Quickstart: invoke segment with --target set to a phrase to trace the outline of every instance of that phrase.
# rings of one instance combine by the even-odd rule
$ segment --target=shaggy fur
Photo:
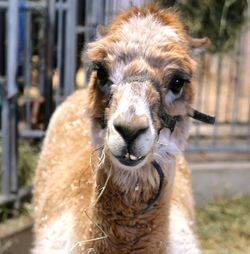
[[[48,253],[52,254],[57,253],[140,254],[196,254],[200,253],[194,231],[194,213],[189,170],[181,152],[185,145],[188,135],[189,123],[187,115],[188,106],[192,104],[193,97],[192,76],[195,65],[191,53],[205,45],[205,40],[194,40],[188,37],[177,15],[170,10],[160,10],[156,5],[145,8],[133,8],[118,16],[99,40],[90,44],[87,52],[90,62],[104,62],[109,74],[109,79],[101,88],[96,69],[92,71],[87,91],[77,91],[64,102],[56,111],[51,120],[43,146],[36,173],[34,194],[35,242],[33,254]],[[129,130],[142,129],[141,134],[132,142],[130,154],[138,158],[145,158],[137,165],[132,167],[121,164],[116,157],[122,156],[127,145],[117,126],[124,126]],[[165,176],[164,186],[159,199],[153,208],[145,213],[141,212],[156,194],[159,186],[159,176],[150,163],[154,159],[160,164]],[[159,112],[162,106],[169,115],[182,115],[172,134],[166,128],[161,130]],[[173,76],[178,71],[185,79],[184,87],[176,94],[171,91],[169,83]],[[145,81],[135,80],[128,83],[128,78],[135,75],[146,76]],[[100,119],[104,115],[107,125],[104,130],[100,124]]]

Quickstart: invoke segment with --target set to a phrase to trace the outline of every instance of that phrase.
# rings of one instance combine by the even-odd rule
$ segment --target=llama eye
[[[185,82],[185,80],[183,78],[176,76],[172,78],[169,84],[169,89],[175,94],[179,94]]]
[[[108,96],[110,93],[110,88],[112,84],[112,83],[109,79],[109,74],[107,66],[102,62],[95,62],[92,68],[93,71],[96,71],[97,75],[97,86],[100,91],[106,96]]]
[[[101,82],[101,83],[105,84],[108,79],[109,76],[108,71],[106,67],[103,63],[97,63],[95,64],[93,69],[97,71],[97,77]]]

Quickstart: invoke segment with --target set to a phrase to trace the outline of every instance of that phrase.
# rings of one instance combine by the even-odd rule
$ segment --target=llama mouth
[[[144,160],[145,156],[143,156],[137,157],[131,154],[127,153],[126,155],[122,156],[115,156],[117,160],[118,159],[121,164],[128,166],[135,166],[137,165]]]

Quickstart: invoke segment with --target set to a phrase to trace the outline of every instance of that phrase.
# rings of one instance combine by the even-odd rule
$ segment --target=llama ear
[[[106,35],[108,31],[107,27],[100,25],[99,25],[96,30],[97,38],[97,39],[101,39],[102,37],[106,36]]]
[[[210,44],[210,40],[209,39],[205,37],[205,38],[200,39],[189,37],[189,45],[191,53],[194,56],[196,56],[204,51],[205,51],[205,50],[209,45]]]

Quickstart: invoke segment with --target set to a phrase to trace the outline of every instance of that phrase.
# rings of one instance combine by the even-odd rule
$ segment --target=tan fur
[[[169,234],[169,221],[171,217],[171,206],[175,205],[188,222],[194,222],[193,203],[190,180],[190,172],[183,156],[169,153],[165,157],[157,154],[156,148],[149,152],[147,162],[141,168],[133,170],[124,170],[116,166],[112,161],[110,153],[105,141],[109,134],[103,135],[97,119],[104,113],[110,122],[115,115],[122,100],[122,95],[130,85],[119,86],[112,99],[111,105],[109,105],[109,98],[101,93],[98,89],[96,72],[93,72],[89,84],[88,91],[77,91],[64,102],[57,110],[50,123],[44,143],[37,169],[34,186],[34,192],[35,244],[34,253],[44,253],[48,250],[44,243],[43,237],[55,221],[69,213],[74,217],[70,221],[70,229],[65,227],[65,233],[70,232],[70,243],[72,250],[53,252],[52,253],[143,254],[177,254],[169,251]],[[167,79],[171,68],[184,69],[191,77],[194,67],[194,63],[189,52],[189,39],[176,14],[169,11],[163,11],[154,5],[148,8],[134,8],[120,15],[108,28],[106,36],[90,45],[88,53],[90,61],[105,60],[110,70],[114,70],[114,63],[119,55],[119,61],[125,62],[124,78],[137,74],[149,73],[159,86],[155,89],[150,82],[142,87],[140,83],[134,82],[131,90],[136,97],[144,96],[149,109],[153,128],[157,130],[160,126],[158,112],[161,99],[159,95],[167,92],[167,88],[163,86]],[[138,14],[142,16],[153,15],[163,25],[173,27],[178,35],[179,41],[172,39],[161,46],[147,44],[147,53],[139,57],[131,55],[131,62],[127,63],[126,52],[126,47],[118,49],[124,39],[120,35],[122,25]],[[183,91],[183,96],[169,105],[165,105],[165,110],[172,115],[180,114],[185,115],[193,99],[193,89],[190,83]],[[156,193],[159,185],[159,177],[149,162],[154,159],[159,160],[165,176],[164,186],[160,198],[154,208],[145,213],[141,212]],[[171,137],[180,149],[185,145],[188,131],[188,120],[185,116],[182,122],[178,123],[174,132]],[[125,121],[128,113],[135,118],[131,119],[132,125],[128,121],[129,128],[149,124],[142,116],[134,117],[134,108],[129,109],[120,120]],[[100,190],[104,186],[109,174],[111,175],[104,192],[94,207],[91,207]],[[103,239],[97,239],[103,236],[103,230],[107,236]],[[55,246],[58,239],[47,239],[54,242]],[[91,143],[91,136],[94,143],[94,149]],[[192,225],[189,231],[193,231]]]

